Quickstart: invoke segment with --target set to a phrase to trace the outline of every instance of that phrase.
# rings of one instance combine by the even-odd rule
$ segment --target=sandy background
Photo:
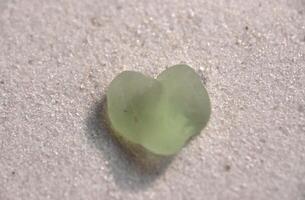
[[[266,0],[262,1],[244,0],[179,0],[136,1],[132,0],[0,0],[0,200],[35,199],[113,199],[136,200],[140,199],[207,200],[220,199],[305,200],[305,0]],[[178,63],[187,63],[197,70],[206,84],[213,105],[210,123],[202,133],[178,154],[165,171],[148,174],[141,173],[136,166],[118,147],[101,125],[99,115],[100,106],[107,86],[114,77],[123,70],[136,70],[155,77],[168,66]]]

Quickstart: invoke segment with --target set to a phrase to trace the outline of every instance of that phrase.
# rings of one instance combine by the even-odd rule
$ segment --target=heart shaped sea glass
[[[134,144],[140,146],[145,150],[155,155],[162,156],[168,156],[177,153],[186,143],[191,137],[197,135],[206,125],[209,119],[211,112],[210,100],[207,91],[203,86],[200,78],[192,68],[183,64],[173,66],[165,70],[155,79],[146,76],[138,72],[130,71],[125,71],[119,74],[110,84],[106,94],[107,98],[107,116],[112,130],[120,139],[130,144]]]

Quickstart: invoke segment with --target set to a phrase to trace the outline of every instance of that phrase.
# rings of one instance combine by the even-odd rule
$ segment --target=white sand
[[[222,199],[305,200],[305,0],[267,0],[263,1],[241,0],[228,1],[224,0],[159,0],[155,1],[119,0],[112,1],[100,0],[0,0],[0,200],[37,199],[113,199],[136,200],[140,199],[205,200]],[[197,70],[206,82],[213,106],[212,118],[206,130],[179,153],[164,172],[149,174],[140,174],[136,167],[111,139],[105,130],[100,127],[100,120],[97,113],[107,86],[114,77],[123,70],[137,70],[154,77],[168,66],[182,62],[187,63]]]

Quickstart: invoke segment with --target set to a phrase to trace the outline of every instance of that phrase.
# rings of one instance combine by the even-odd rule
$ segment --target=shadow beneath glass
[[[158,166],[154,166],[149,168],[136,161],[133,155],[126,150],[111,133],[107,125],[107,121],[104,114],[105,112],[106,100],[105,96],[101,101],[97,103],[92,107],[92,111],[87,118],[86,123],[87,127],[86,136],[88,137],[89,141],[93,143],[93,145],[103,153],[105,158],[108,163],[108,167],[112,173],[115,183],[122,189],[134,191],[142,190],[150,186],[154,181],[158,179],[163,172],[167,169],[173,158],[169,158],[161,162]]]

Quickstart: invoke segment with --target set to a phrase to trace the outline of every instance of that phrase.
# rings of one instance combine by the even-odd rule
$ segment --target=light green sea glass
[[[114,133],[128,143],[139,145],[149,152],[161,156],[166,156],[175,154],[183,147],[190,138],[198,134],[206,125],[209,119],[211,112],[210,100],[207,92],[201,82],[200,78],[192,68],[186,65],[175,65],[165,70],[155,79],[133,71],[125,71],[118,75],[111,83],[107,91],[107,113],[110,126]]]

